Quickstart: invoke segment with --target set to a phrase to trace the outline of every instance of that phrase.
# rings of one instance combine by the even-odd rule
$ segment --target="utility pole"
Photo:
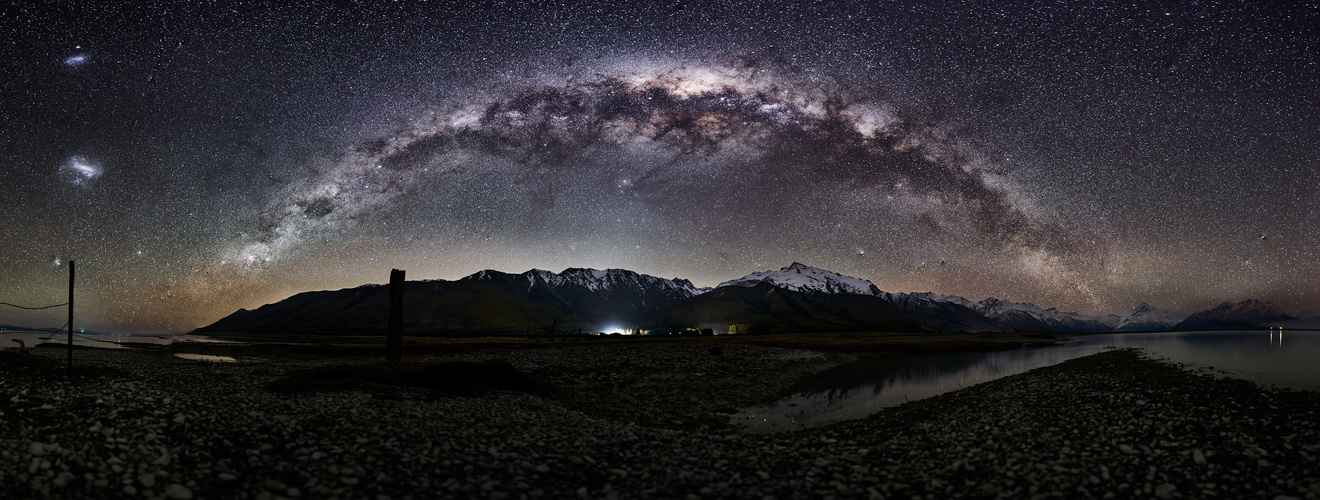
[[[68,305],[68,313],[67,356],[67,375],[70,381],[72,381],[73,339],[73,322],[74,300],[75,266],[75,261],[69,260],[69,282]]]
[[[402,339],[403,302],[405,283],[405,270],[392,269],[390,281],[390,310],[387,327],[387,361],[401,361]]]

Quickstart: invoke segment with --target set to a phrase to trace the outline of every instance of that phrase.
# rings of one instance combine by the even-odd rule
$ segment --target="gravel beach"
[[[724,422],[736,408],[771,400],[800,377],[853,359],[847,355],[758,346],[674,343],[622,344],[526,349],[487,349],[456,356],[470,360],[503,359],[545,385],[532,393],[497,391],[474,397],[455,397],[422,387],[398,386],[287,394],[269,391],[266,384],[299,370],[345,360],[303,357],[212,363],[175,358],[167,351],[78,350],[76,361],[110,373],[71,385],[53,376],[8,369],[0,386],[0,498],[584,498],[1320,498],[1320,394],[1269,389],[1156,360],[1128,350],[1113,350],[888,409],[868,418],[795,433],[761,435],[739,433]],[[39,348],[30,355],[63,360],[63,350]]]

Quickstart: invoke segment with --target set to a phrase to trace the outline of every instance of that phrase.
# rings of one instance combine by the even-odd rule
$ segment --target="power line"
[[[114,344],[118,345],[120,343],[118,342],[92,338],[84,335],[75,333],[74,336],[88,341],[105,343],[110,344]]]
[[[53,332],[40,342],[37,344],[45,343],[54,336],[62,331],[67,327],[70,326],[69,323],[67,323],[61,327]]]
[[[40,310],[58,307],[67,306],[68,302],[64,303],[46,306],[38,307],[28,307],[10,303],[4,302],[0,302],[0,306],[1,305],[9,306],[21,309],[30,310]]]

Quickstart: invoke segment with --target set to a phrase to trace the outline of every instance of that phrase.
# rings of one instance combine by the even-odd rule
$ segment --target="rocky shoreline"
[[[72,385],[52,377],[9,370],[0,386],[0,497],[7,498],[752,498],[1130,498],[1320,498],[1320,394],[1265,389],[1241,380],[1218,378],[1124,350],[1110,351],[892,408],[868,418],[796,433],[760,435],[738,433],[718,420],[735,408],[771,399],[799,377],[852,359],[845,355],[747,345],[655,344],[571,345],[541,349],[491,349],[451,356],[474,360],[498,358],[547,383],[539,393],[496,392],[476,397],[451,397],[430,389],[404,386],[289,395],[270,392],[265,385],[294,371],[344,360],[325,358],[266,359],[248,363],[219,364],[176,359],[167,352],[81,350],[77,360],[116,372]],[[62,359],[62,350],[36,349],[32,356]]]

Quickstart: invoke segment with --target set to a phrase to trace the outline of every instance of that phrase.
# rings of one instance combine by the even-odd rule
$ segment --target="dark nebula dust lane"
[[[0,300],[57,300],[68,259],[85,269],[88,326],[129,331],[185,330],[302,291],[384,281],[390,268],[408,268],[410,277],[454,279],[475,271],[619,267],[708,285],[797,261],[872,280],[886,291],[932,291],[978,299],[991,296],[1092,313],[1122,312],[1143,301],[1183,313],[1225,300],[1268,299],[1293,312],[1318,311],[1320,184],[1316,33],[1307,28],[1320,14],[1305,6],[986,5],[724,2],[679,7],[661,3],[493,6],[244,4],[226,7],[167,2],[151,6],[22,6],[6,8],[0,22],[17,37],[3,48],[7,78],[0,85],[0,153],[8,211],[0,215]],[[46,326],[55,320],[35,313],[0,311],[0,322]]]

